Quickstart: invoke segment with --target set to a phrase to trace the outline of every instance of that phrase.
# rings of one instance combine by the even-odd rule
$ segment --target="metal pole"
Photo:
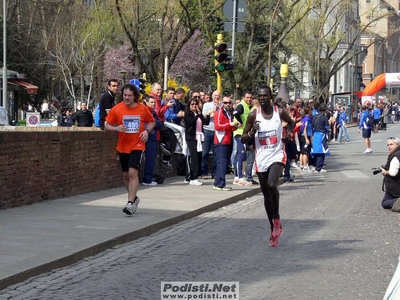
[[[6,0],[3,0],[3,71],[2,92],[3,106],[8,112],[8,107],[7,86],[8,81],[7,77],[7,45],[6,47],[7,43],[6,37],[7,37],[6,31],[7,9],[7,5]]]
[[[267,82],[270,82],[271,76],[271,59],[272,53],[271,55],[272,47],[272,33],[273,23],[276,13],[277,9],[280,4],[281,0],[278,0],[274,9],[273,13],[271,17],[270,27],[269,38],[269,42],[268,61],[268,67]]]
[[[215,70],[217,77],[217,89],[221,94],[222,92],[222,77],[220,73],[216,70]],[[217,40],[215,44],[216,45],[223,42],[223,35],[221,34],[217,34]],[[218,53],[215,49],[215,57]],[[219,64],[218,63],[215,59],[215,65]]]
[[[235,59],[235,53],[236,35],[237,17],[238,3],[238,1],[236,0],[234,0],[233,7],[232,32],[232,51],[233,62]]]
[[[166,55],[164,65],[164,83],[163,87],[164,91],[166,91],[168,87],[168,58]]]

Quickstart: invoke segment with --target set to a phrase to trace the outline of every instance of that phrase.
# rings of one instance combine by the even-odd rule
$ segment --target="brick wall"
[[[36,128],[16,127],[11,130],[0,129],[0,209],[4,209],[49,200],[117,187],[123,186],[122,174],[119,163],[116,159],[116,148],[117,134],[113,132],[105,132],[95,128],[91,129],[77,128],[56,128],[52,127]],[[155,172],[167,176],[177,174],[175,169],[167,172],[157,165]]]

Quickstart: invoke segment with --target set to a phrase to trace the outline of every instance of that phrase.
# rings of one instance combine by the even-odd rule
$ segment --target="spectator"
[[[378,106],[379,105],[374,105],[373,113],[374,123],[374,129],[373,127],[374,132],[378,132],[378,129],[379,123],[381,119],[381,111]]]
[[[234,177],[233,184],[241,186],[251,186],[252,183],[244,179],[243,164],[246,160],[246,145],[241,142],[240,138],[243,133],[243,130],[246,124],[249,113],[250,114],[253,95],[250,91],[245,91],[243,99],[236,106],[233,111],[233,115],[235,119],[238,123],[238,128],[234,132],[234,138],[236,142],[236,153],[234,163]]]
[[[77,126],[80,127],[92,127],[94,122],[92,112],[87,109],[87,103],[85,102],[81,102],[80,107],[81,105],[81,110],[77,111],[74,115],[72,119],[72,122],[74,125],[76,121],[77,122]]]
[[[100,118],[99,122],[101,130],[105,129],[104,125],[106,117],[111,109],[111,108],[115,106],[115,96],[118,90],[118,80],[114,79],[109,79],[107,87],[107,91],[102,94],[100,101]]]
[[[73,113],[72,115],[72,110],[65,108],[63,108],[57,118],[57,123],[59,127],[72,127],[73,125],[72,119]]]
[[[312,134],[312,112],[308,106],[305,106],[303,110],[303,116],[301,121],[302,125],[300,127],[300,170],[306,172],[310,172],[311,170],[309,167],[309,159],[310,153],[312,146],[311,140]]]
[[[400,165],[400,138],[388,138],[387,143],[388,148],[389,152],[388,158],[386,163],[381,169],[381,174],[384,176],[382,189],[385,193],[385,194],[382,200],[382,207],[385,209],[390,209],[396,212],[400,212],[400,171],[399,173]]]
[[[183,118],[184,116],[185,106],[182,102],[185,92],[182,88],[178,88],[175,93],[175,96],[172,100],[172,106],[169,107],[165,113],[165,117],[166,121],[175,123],[176,124],[182,126],[184,126]]]
[[[229,191],[233,189],[226,186],[226,181],[225,177],[229,159],[230,155],[230,149],[232,141],[232,132],[236,129],[239,124],[237,121],[232,121],[233,117],[229,108],[232,102],[229,97],[224,97],[222,101],[223,105],[214,115],[212,109],[207,113],[211,115],[213,114],[215,119],[214,120],[215,131],[214,136],[214,153],[216,161],[216,170],[214,184],[214,190],[223,191]],[[203,155],[204,153],[204,147],[203,149]]]
[[[373,124],[373,117],[371,104],[370,102],[366,102],[366,103],[367,104],[362,107],[363,110],[361,116],[358,131],[359,134],[361,127],[362,129],[362,137],[364,138],[364,142],[366,147],[366,150],[362,153],[367,154],[368,154],[373,152],[371,148],[371,141],[370,141],[372,129],[374,125]]]
[[[48,101],[49,100],[45,99],[42,104],[41,109],[42,115],[44,120],[48,120],[49,118],[49,106]]]
[[[314,117],[312,122],[313,132],[313,140],[311,154],[315,159],[315,172],[320,173],[327,172],[323,168],[324,164],[325,156],[330,154],[328,144],[328,137],[330,125],[327,115],[327,106],[324,102],[319,105],[319,113]]]
[[[346,139],[347,143],[351,142],[348,134],[347,131],[347,119],[346,108],[344,107],[342,107],[342,111],[339,118],[339,132],[337,142],[341,143],[340,142],[343,135]]]
[[[202,160],[201,175],[203,179],[207,178],[208,172],[209,158],[209,154],[213,153],[214,143],[214,133],[215,129],[214,124],[214,118],[215,112],[219,109],[220,103],[221,93],[217,90],[213,92],[212,97],[213,101],[204,103],[203,108],[203,115],[210,114],[210,121],[208,125],[203,125],[204,138],[202,154]],[[216,172],[216,167],[217,167],[215,155],[213,155],[211,175],[213,179]]]
[[[202,131],[203,125],[207,125],[209,122],[210,116],[208,115],[204,117],[200,108],[198,99],[194,98],[188,102],[186,106],[184,115],[185,127],[185,137],[187,145],[189,150],[188,161],[188,165],[190,173],[189,184],[192,185],[199,186],[203,184],[198,179],[200,172],[202,152],[202,142],[204,139],[204,135]]]
[[[154,170],[157,153],[158,144],[159,136],[160,135],[158,130],[165,126],[159,119],[155,110],[155,106],[156,100],[151,96],[146,96],[144,102],[149,109],[155,120],[155,127],[149,133],[149,137],[146,143],[145,156],[145,161],[144,174],[142,184],[146,186],[156,186],[157,182],[154,179]]]

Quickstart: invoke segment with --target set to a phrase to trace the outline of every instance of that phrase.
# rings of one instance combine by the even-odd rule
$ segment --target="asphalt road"
[[[268,244],[269,236],[267,219],[263,207],[261,194],[215,211],[194,218],[163,230],[144,238],[109,250],[75,264],[25,281],[0,291],[0,299],[160,299],[160,281],[238,281],[240,285],[240,299],[365,299],[369,300],[382,299],[396,267],[400,250],[400,214],[383,210],[380,205],[383,194],[381,190],[382,175],[373,176],[371,169],[384,163],[387,155],[386,138],[390,136],[399,136],[399,125],[390,125],[387,131],[374,134],[372,140],[373,154],[363,155],[364,146],[361,136],[354,127],[349,129],[352,142],[348,144],[331,144],[332,155],[326,161],[327,173],[320,174],[295,172],[295,182],[281,185],[281,215],[284,231],[278,248],[270,248]]]

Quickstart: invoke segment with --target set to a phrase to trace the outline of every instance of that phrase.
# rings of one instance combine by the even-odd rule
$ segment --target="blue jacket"
[[[381,114],[381,110],[380,109],[376,107],[373,111],[374,120],[375,119],[380,119]]]
[[[339,117],[339,124],[340,126],[344,126],[347,122],[347,117],[346,112],[342,112]]]
[[[373,114],[371,113],[367,110],[365,110],[364,112],[363,110],[360,120],[359,129],[363,128],[366,129],[372,129],[372,126],[369,126],[368,123],[368,119],[372,118],[373,120]]]
[[[174,98],[175,103],[176,104],[168,108],[164,115],[165,116],[165,120],[169,122],[172,122],[178,125],[181,125],[181,121],[184,119],[182,117],[178,117],[178,112],[182,110],[183,112],[185,109],[185,105],[184,105],[179,101],[175,99]]]

